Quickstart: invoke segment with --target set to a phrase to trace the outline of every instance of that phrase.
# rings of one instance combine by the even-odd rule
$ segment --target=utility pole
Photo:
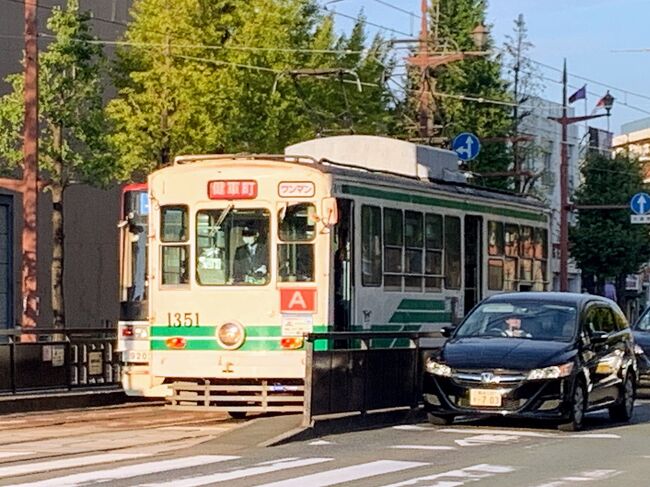
[[[560,231],[560,291],[565,292],[569,290],[568,279],[568,262],[569,258],[568,243],[568,232],[569,234],[568,221],[569,213],[572,208],[568,196],[568,151],[567,147],[568,143],[568,125],[579,122],[610,115],[610,111],[613,105],[614,97],[606,93],[604,106],[606,110],[606,114],[589,115],[573,117],[567,117],[567,74],[566,59],[564,59],[562,84],[563,82],[562,117],[547,117],[559,123],[562,125],[561,136],[562,140],[561,145],[560,178]]]
[[[435,114],[434,101],[432,93],[435,89],[435,77],[430,73],[437,67],[461,60],[471,56],[482,56],[489,53],[484,51],[464,51],[460,52],[438,51],[439,45],[438,29],[439,13],[439,6],[436,0],[435,5],[434,37],[429,41],[428,22],[428,0],[421,0],[421,27],[418,41],[418,53],[407,58],[407,63],[419,68],[421,75],[421,87],[418,104],[418,112],[419,138],[427,142],[431,136]],[[482,49],[488,34],[486,27],[481,24],[474,28],[471,34],[477,48]]]
[[[38,56],[37,33],[37,12],[38,0],[25,0],[25,75],[24,98],[25,109],[24,118],[24,142],[23,149],[24,157],[23,180],[23,219],[22,244],[23,248],[22,265],[22,282],[23,304],[22,327],[36,327],[36,317],[38,313],[37,282],[36,268],[37,258],[37,212],[38,150]]]

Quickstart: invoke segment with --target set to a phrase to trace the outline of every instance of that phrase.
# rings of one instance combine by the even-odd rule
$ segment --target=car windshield
[[[457,330],[454,336],[458,338],[463,337],[501,337],[522,338],[534,340],[569,341],[575,334],[577,323],[577,312],[576,307],[563,303],[513,300],[512,302],[489,302],[480,305],[467,317]]]
[[[642,331],[650,331],[650,308],[649,308],[642,314],[636,323],[634,327],[634,329]]]

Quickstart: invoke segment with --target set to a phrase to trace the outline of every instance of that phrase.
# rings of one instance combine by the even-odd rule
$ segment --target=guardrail
[[[355,412],[365,413],[375,410],[406,407],[417,408],[421,400],[422,366],[424,359],[443,341],[440,332],[331,332],[327,333],[311,333],[306,336],[306,361],[305,398],[303,424],[308,426],[316,416]]]
[[[102,328],[69,328],[65,329],[43,328],[0,330],[0,393],[7,394],[21,392],[43,390],[70,390],[87,387],[120,385],[121,366],[119,354],[115,350],[117,335],[116,329]]]

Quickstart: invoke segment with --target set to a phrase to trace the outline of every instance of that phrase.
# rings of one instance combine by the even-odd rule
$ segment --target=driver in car
[[[505,336],[514,337],[531,337],[531,334],[522,329],[521,324],[521,318],[514,316],[510,316],[504,320],[505,326],[504,332]]]

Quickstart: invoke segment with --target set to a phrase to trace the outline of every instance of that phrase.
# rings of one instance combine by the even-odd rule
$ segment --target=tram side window
[[[542,291],[546,288],[547,256],[547,230],[524,225],[504,224],[502,222],[488,221],[488,253],[490,257],[488,261],[488,290],[517,290],[528,289]]]
[[[461,222],[459,217],[454,217],[446,216],[444,221],[445,227],[445,287],[448,289],[459,289],[461,282]]]
[[[423,213],[411,211],[405,211],[405,218],[404,237],[405,245],[405,281],[404,283],[406,291],[422,291],[423,259]]]
[[[278,244],[278,282],[309,282],[314,280],[314,246],[313,241],[316,235],[316,207],[311,203],[299,203],[288,206],[283,206],[278,212],[278,237],[283,242]]]
[[[384,288],[387,290],[394,290],[401,291],[402,283],[403,261],[403,215],[401,210],[391,209],[384,209],[384,254],[385,258],[384,263]]]
[[[425,245],[426,249],[425,264],[425,287],[426,291],[440,292],[442,288],[443,272],[443,216],[436,214],[426,214],[425,219]]]
[[[165,206],[161,208],[161,237],[162,285],[187,284],[189,281],[189,248],[188,244],[182,245],[177,244],[188,241],[188,210],[186,206]]]
[[[361,221],[362,225],[361,238],[362,245],[361,258],[361,268],[362,286],[373,287],[381,286],[382,282],[382,258],[381,209],[377,207],[363,205],[361,211]]]

